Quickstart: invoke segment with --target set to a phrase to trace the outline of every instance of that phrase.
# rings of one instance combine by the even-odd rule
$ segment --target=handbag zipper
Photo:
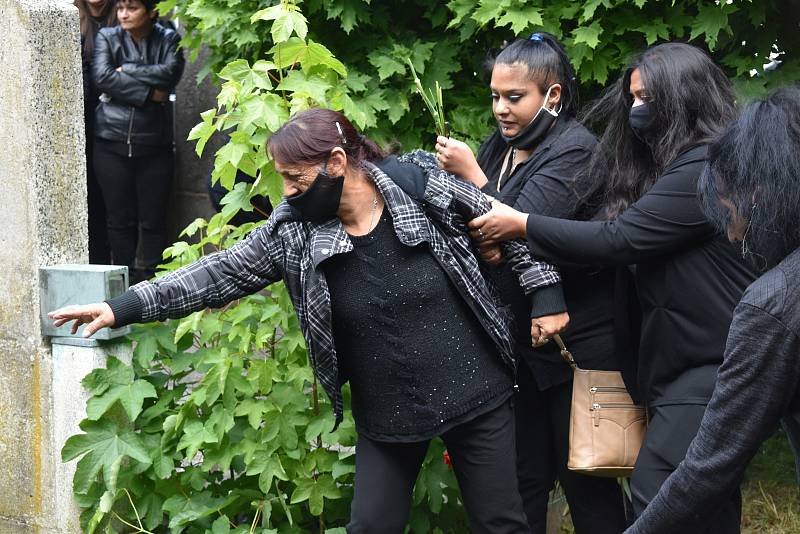
[[[623,387],[607,386],[591,386],[589,391],[593,394],[599,392],[610,392],[627,393],[627,389]]]

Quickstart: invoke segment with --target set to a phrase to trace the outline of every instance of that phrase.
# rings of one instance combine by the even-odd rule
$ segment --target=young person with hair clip
[[[211,255],[155,281],[138,283],[122,296],[104,303],[67,308],[50,314],[58,326],[74,319],[73,329],[86,322],[85,336],[102,327],[182,317],[207,307],[219,307],[283,279],[295,307],[316,376],[333,403],[337,424],[342,420],[343,402],[340,386],[349,380],[352,393],[352,410],[357,432],[355,489],[348,532],[401,534],[407,524],[413,487],[431,438],[441,436],[449,450],[473,533],[529,533],[517,487],[511,398],[514,381],[513,337],[510,322],[490,279],[485,278],[471,243],[465,221],[489,210],[489,203],[478,189],[440,170],[433,155],[418,152],[388,159],[376,144],[360,134],[340,112],[316,108],[295,115],[270,138],[268,150],[284,182],[285,201],[277,206],[268,221],[232,248]],[[560,281],[551,265],[532,262],[523,241],[505,243],[504,251],[527,295]],[[395,183],[422,184],[425,204],[413,201]]]
[[[133,282],[153,277],[167,243],[166,228],[166,209],[173,176],[174,160],[171,119],[167,101],[182,75],[185,61],[179,47],[180,36],[172,29],[166,28],[157,22],[156,0],[116,0],[115,5],[119,26],[100,30],[95,39],[92,75],[95,86],[103,93],[95,110],[95,145],[93,165],[105,200],[109,241],[113,264],[127,265]],[[143,269],[135,269],[140,226],[141,232]]]
[[[95,39],[101,28],[116,26],[116,11],[113,0],[74,0],[74,4],[78,10],[80,28],[85,130],[87,169],[88,238],[89,242],[89,262],[93,264],[107,264],[111,262],[106,225],[106,213],[102,194],[93,168],[94,130],[94,111],[99,102],[100,92],[94,84],[91,73]]]
[[[683,460],[631,528],[629,534],[670,534],[702,531],[713,519],[713,512],[724,505],[740,484],[745,470],[763,442],[770,437],[782,420],[796,453],[800,444],[800,281],[800,179],[800,88],[783,88],[766,99],[749,104],[735,124],[710,147],[708,165],[698,184],[704,213],[719,231],[741,247],[741,254],[763,274],[747,288],[735,309],[723,360],[714,390],[698,431]]]
[[[613,320],[614,270],[610,268],[560,268],[563,283],[538,291],[532,305],[507,267],[499,285],[504,301],[511,303],[516,318],[519,391],[515,403],[519,487],[532,533],[546,533],[549,494],[557,478],[564,489],[577,534],[618,534],[626,527],[622,493],[616,480],[573,473],[567,469],[573,369],[563,361],[555,345],[542,343],[566,322],[564,315],[550,315],[565,308],[569,310],[569,327],[563,336],[579,366],[586,369],[619,370]],[[517,39],[488,61],[487,68],[491,75],[492,110],[499,128],[482,144],[476,159],[467,144],[452,138],[438,137],[437,156],[444,169],[480,187],[487,194],[520,211],[568,219],[587,220],[599,217],[598,194],[605,188],[600,174],[581,180],[598,140],[574,118],[578,107],[578,86],[569,60],[562,45],[549,33],[536,33],[527,39]]]
[[[488,243],[527,235],[532,255],[556,262],[632,265],[642,316],[638,358],[638,392],[649,411],[649,425],[631,480],[634,511],[639,515],[672,471],[680,464],[696,431],[712,393],[734,307],[755,275],[734,247],[724,240],[701,210],[697,197],[697,182],[707,158],[708,146],[735,117],[734,97],[728,79],[717,65],[702,50],[682,43],[664,43],[644,51],[590,111],[589,116],[607,125],[590,163],[589,174],[606,176],[605,221],[569,221],[520,212],[496,202],[491,213],[470,222],[474,236]],[[739,532],[741,500],[738,493],[729,499],[713,519],[715,533]],[[635,393],[632,381],[628,388]]]

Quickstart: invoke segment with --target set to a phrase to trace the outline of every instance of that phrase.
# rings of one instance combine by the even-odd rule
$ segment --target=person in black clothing
[[[699,429],[682,463],[670,476],[636,522],[627,532],[631,534],[664,534],[697,532],[707,526],[710,515],[735,492],[749,463],[757,452],[761,443],[773,433],[781,420],[797,452],[800,441],[800,285],[800,228],[797,224],[800,202],[800,88],[781,89],[765,100],[749,104],[732,128],[709,148],[709,165],[698,184],[705,214],[729,239],[740,243],[742,254],[764,273],[745,292],[735,311],[716,385]]]
[[[557,262],[620,264],[633,265],[642,317],[638,362],[638,394],[649,408],[650,422],[631,481],[634,510],[639,515],[672,471],[678,466],[698,428],[714,385],[734,307],[755,275],[734,247],[720,236],[699,207],[696,184],[706,162],[709,142],[721,133],[735,115],[734,98],[727,77],[703,51],[685,44],[667,43],[648,48],[630,67],[619,82],[606,93],[594,110],[603,112],[609,122],[590,164],[590,171],[608,175],[609,189],[604,205],[614,218],[606,221],[569,221],[522,213],[496,202],[491,213],[470,223],[474,237],[484,236],[486,242],[527,235],[532,255]],[[716,533],[739,532],[741,499],[738,493],[732,496],[714,519]]]
[[[604,189],[601,178],[578,180],[588,165],[597,139],[575,119],[578,104],[576,79],[563,46],[550,34],[536,33],[529,38],[515,41],[490,60],[492,109],[500,127],[483,143],[476,158],[464,142],[439,136],[436,150],[442,168],[480,187],[487,194],[523,212],[584,221],[597,216],[596,196]],[[553,313],[552,305],[562,309],[560,285],[540,290],[533,308],[511,272],[505,267],[500,288],[504,301],[511,303],[516,318],[519,392],[515,404],[519,486],[529,524],[534,534],[546,532],[549,494],[557,477],[566,495],[576,533],[619,534],[626,525],[621,489],[615,480],[578,474],[568,470],[569,428],[573,373],[552,344],[537,349],[531,348],[531,335],[539,343],[550,336],[549,326],[536,318]],[[619,370],[613,324],[614,272],[611,268],[561,268],[563,294],[570,317],[569,328],[563,336],[578,364],[585,369]],[[531,316],[541,331],[530,332]],[[540,298],[545,291],[554,295],[551,299]]]
[[[157,14],[154,0],[116,0],[116,11],[120,26],[100,30],[96,37],[92,73],[94,84],[103,93],[95,112],[95,137],[94,166],[107,208],[107,224],[113,264],[128,265],[132,280],[136,281],[152,277],[166,243],[166,207],[172,179],[174,163],[172,129],[167,99],[182,75],[184,60],[178,46],[180,37],[176,32],[155,22]],[[141,271],[134,270],[140,225],[142,243],[143,267]]]
[[[116,12],[112,0],[75,0],[74,5],[78,8],[80,25],[85,129],[86,137],[88,228],[89,252],[89,264],[110,264],[110,256],[106,226],[106,211],[101,191],[93,167],[94,129],[94,109],[98,105],[100,93],[94,85],[91,75],[91,68],[96,36],[100,28],[116,26]]]
[[[121,296],[106,303],[66,308],[50,315],[60,325],[74,319],[73,331],[85,321],[84,337],[102,327],[185,316],[208,306],[218,307],[282,279],[294,304],[316,376],[331,399],[338,424],[343,416],[342,383],[350,381],[353,417],[358,434],[354,496],[348,533],[402,533],[406,527],[414,483],[431,439],[440,435],[449,449],[473,532],[492,534],[529,532],[516,483],[513,414],[510,401],[514,381],[513,339],[509,317],[474,252],[464,221],[489,210],[489,203],[478,189],[439,169],[433,156],[420,151],[389,159],[375,144],[359,133],[340,112],[315,108],[298,114],[270,137],[269,151],[284,182],[285,201],[277,206],[269,220],[232,248],[211,255],[155,281],[139,283]],[[532,262],[523,241],[504,243],[504,250],[531,299],[537,290],[560,281],[551,265]],[[417,202],[404,193],[396,182],[420,184],[426,203]]]

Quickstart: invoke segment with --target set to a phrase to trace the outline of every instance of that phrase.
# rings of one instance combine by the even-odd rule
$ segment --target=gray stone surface
[[[0,214],[0,347],[0,480],[4,481],[0,496],[0,533],[59,532],[54,526],[61,511],[53,488],[60,450],[54,447],[53,420],[53,369],[49,347],[39,333],[38,266],[61,263],[83,263],[87,262],[85,160],[77,9],[63,0],[0,0],[0,147],[0,198],[4,204]]]
[[[132,356],[132,347],[127,341],[109,342],[100,342],[91,347],[77,346],[72,338],[62,338],[63,344],[54,339],[52,346],[52,364],[56,387],[53,388],[52,439],[51,450],[59,450],[69,437],[79,432],[78,423],[86,417],[85,406],[89,396],[81,387],[81,380],[95,368],[105,367],[107,356],[113,356],[129,364]],[[55,531],[61,533],[80,533],[79,521],[79,510],[72,500],[72,481],[78,459],[68,463],[58,462],[55,467],[53,486],[55,503],[59,511],[56,515]]]
[[[200,85],[195,81],[203,55],[196,63],[187,63],[183,77],[176,90],[177,97],[176,106],[176,177],[173,187],[168,222],[171,241],[177,240],[180,231],[198,217],[208,218],[214,214],[207,195],[206,180],[213,167],[214,154],[222,144],[218,135],[207,144],[201,159],[195,152],[195,143],[186,140],[191,129],[200,122],[200,112],[216,107],[216,95],[219,89],[211,83],[209,75]]]

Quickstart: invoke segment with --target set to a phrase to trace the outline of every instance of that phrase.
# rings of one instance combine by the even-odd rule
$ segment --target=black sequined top
[[[384,210],[375,229],[365,236],[351,236],[353,251],[335,256],[323,263],[331,297],[334,340],[339,358],[340,375],[351,382],[353,416],[358,432],[374,440],[408,442],[429,439],[498,406],[510,396],[512,389],[512,372],[502,360],[491,339],[424,243],[415,247],[404,246],[396,236],[389,210]]]

